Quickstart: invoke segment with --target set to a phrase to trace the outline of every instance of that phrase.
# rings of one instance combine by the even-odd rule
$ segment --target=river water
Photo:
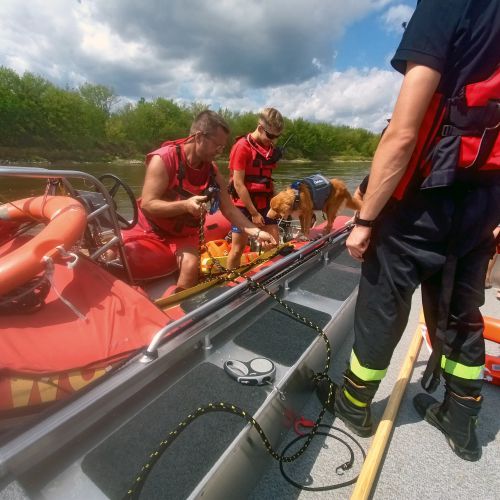
[[[291,184],[294,180],[301,179],[311,174],[320,173],[328,178],[338,178],[344,181],[352,194],[370,168],[370,162],[291,162],[281,161],[273,175],[277,191]],[[66,165],[49,166],[45,168],[82,171],[97,177],[105,173],[110,173],[117,176],[130,186],[136,196],[140,196],[144,175],[144,167],[141,163],[133,164],[128,162],[114,163],[86,163]],[[20,180],[7,177],[0,177],[0,203],[8,200],[12,201],[29,196],[42,194],[44,185],[41,181],[30,179]],[[126,194],[120,189],[116,197],[119,210],[125,215],[130,215],[130,210]],[[218,163],[220,170],[227,179],[228,173],[227,161]],[[85,189],[83,185],[76,183],[76,188]]]

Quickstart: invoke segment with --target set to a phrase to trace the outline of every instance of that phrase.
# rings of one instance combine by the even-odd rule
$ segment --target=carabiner
[[[308,428],[310,428],[314,427],[315,423],[314,421],[304,418],[306,417],[301,416],[300,418],[295,419],[294,426],[294,430],[297,435],[302,436],[306,433],[300,430],[300,426]]]
[[[337,467],[336,470],[337,475],[343,475],[345,471],[346,471],[352,468],[353,462],[352,460],[349,461],[344,463]]]

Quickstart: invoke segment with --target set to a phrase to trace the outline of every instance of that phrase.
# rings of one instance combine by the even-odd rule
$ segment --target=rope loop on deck
[[[321,327],[296,311],[276,294],[264,285],[237,270],[224,268],[218,260],[214,259],[205,243],[204,230],[205,213],[201,213],[199,231],[199,254],[204,247],[212,260],[221,271],[227,274],[227,281],[235,281],[239,278],[245,279],[252,290],[261,290],[283,307],[291,316],[315,331],[324,340],[326,349],[326,358],[324,370],[312,376],[312,381],[317,385],[320,380],[325,379],[330,380],[328,397],[309,433],[300,436],[287,445],[282,454],[274,449],[263,429],[251,414],[233,404],[225,402],[215,402],[198,408],[177,425],[150,455],[148,460],[143,466],[125,495],[123,499],[138,499],[148,476],[162,455],[184,430],[197,418],[205,414],[213,412],[226,412],[239,416],[256,429],[260,438],[269,454],[276,460],[280,462],[280,468],[285,479],[298,488],[309,489],[289,479],[283,471],[283,463],[290,463],[298,459],[307,449],[317,434],[326,410],[334,398],[333,388],[335,385],[328,375],[331,362],[331,345],[327,336]],[[300,439],[305,439],[304,444],[292,455],[286,456],[285,453],[291,445]],[[355,479],[325,489],[334,489],[353,484]],[[352,467],[352,463],[344,463],[336,469],[344,471]],[[344,441],[334,436],[333,437],[346,445],[350,451],[353,459],[352,448]],[[361,449],[364,457],[364,451],[357,441],[345,432],[341,431],[349,436]],[[325,433],[318,433],[322,435],[332,435]]]

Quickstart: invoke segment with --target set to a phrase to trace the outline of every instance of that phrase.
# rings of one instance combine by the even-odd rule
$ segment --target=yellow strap
[[[347,399],[353,404],[358,407],[366,407],[369,405],[366,403],[362,402],[355,398],[344,388],[343,391],[344,394]]]
[[[459,378],[471,380],[477,380],[482,378],[484,369],[484,365],[476,366],[468,366],[451,360],[447,358],[443,355],[441,358],[441,367],[445,373],[447,373]]]
[[[372,369],[366,368],[362,366],[353,350],[351,354],[350,366],[350,370],[358,377],[364,381],[379,381],[383,379],[387,371],[387,368],[382,370]]]

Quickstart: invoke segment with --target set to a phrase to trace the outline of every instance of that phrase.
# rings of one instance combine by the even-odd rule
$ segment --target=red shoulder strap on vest
[[[164,141],[161,145],[161,147],[164,147],[170,145],[176,146],[184,143],[193,138],[195,134],[193,134],[187,137],[174,140],[168,140]]]
[[[178,162],[177,175],[178,185],[175,189],[178,193],[185,198],[189,198],[194,195],[194,194],[186,190],[183,186],[183,181],[186,175],[184,162],[182,158],[181,143],[175,141],[175,145]],[[215,164],[213,161],[210,165],[210,169],[206,186],[215,185]]]
[[[270,150],[267,151],[262,147],[252,138],[251,134],[248,134],[245,138],[250,146],[257,154],[261,156],[265,159],[268,159],[268,154]]]

